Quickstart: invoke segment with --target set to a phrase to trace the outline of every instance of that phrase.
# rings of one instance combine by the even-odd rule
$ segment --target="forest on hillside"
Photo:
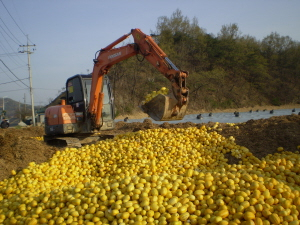
[[[250,35],[243,35],[236,23],[224,25],[217,34],[210,34],[200,27],[197,18],[190,19],[178,9],[170,17],[162,16],[158,18],[155,30],[150,32],[142,31],[147,34],[151,33],[152,37],[173,63],[181,70],[188,71],[187,86],[190,90],[188,110],[193,111],[210,111],[216,109],[236,109],[244,107],[248,107],[272,105],[277,106],[291,104],[300,104],[300,42],[274,32],[260,40]],[[136,55],[113,66],[108,73],[113,89],[115,102],[116,114],[131,114],[139,110],[138,106],[144,99],[147,94],[165,87],[171,88],[170,82],[141,55]],[[20,117],[31,116],[31,106],[16,102],[6,97],[5,108],[9,117]],[[62,93],[55,99],[50,98],[49,103],[58,104],[65,88],[62,88]],[[0,113],[4,104],[1,97],[0,102]],[[43,106],[37,106],[36,110],[40,110]]]
[[[196,18],[190,19],[183,15],[178,8],[170,17],[164,16],[158,18],[153,38],[178,68],[190,72],[186,83],[190,90],[190,98],[189,109],[204,110],[231,108],[250,107],[257,105],[273,105],[277,106],[285,104],[300,103],[300,42],[292,40],[289,36],[282,36],[275,32],[260,40],[248,35],[242,35],[237,24],[223,25],[219,33],[215,35],[206,33],[199,25]],[[142,56],[137,55],[112,67],[109,74],[113,87],[117,111],[120,114],[133,112],[147,93],[158,90],[163,86],[170,87],[169,81],[145,60],[141,60]]]
[[[300,103],[300,42],[292,40],[289,36],[282,36],[274,31],[260,41],[249,35],[243,35],[237,24],[223,25],[220,31],[217,35],[206,33],[204,29],[200,27],[196,18],[190,19],[178,9],[170,17],[164,16],[158,18],[155,31],[152,31],[154,39],[175,65],[180,69],[190,73],[186,83],[190,90],[190,96],[189,109],[200,110],[205,110],[230,108],[251,107],[257,105],[273,105],[277,106],[285,104]],[[137,109],[137,105],[142,101],[147,93],[158,90],[164,86],[170,88],[170,82],[140,55],[114,65],[108,74],[113,85],[115,103],[118,114],[132,113]]]

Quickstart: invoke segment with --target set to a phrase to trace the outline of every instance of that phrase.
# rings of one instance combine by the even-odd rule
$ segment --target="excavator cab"
[[[92,75],[84,75],[80,74],[72,77],[68,79],[66,85],[67,93],[66,102],[67,100],[67,105],[71,105],[75,113],[77,122],[82,125],[81,130],[82,133],[90,133],[92,128],[91,127],[90,119],[88,109],[90,97],[92,79]],[[112,91],[108,76],[104,75],[102,91],[104,94],[103,104],[102,111],[102,115],[100,123],[101,124],[101,130],[109,130],[114,128],[114,116],[115,118],[113,99],[112,95]]]
[[[104,137],[98,135],[99,130],[94,130],[92,124],[92,119],[88,110],[90,98],[92,76],[90,75],[78,74],[69,78],[66,83],[66,94],[60,105],[51,106],[46,109],[45,114],[45,130],[44,141],[53,145],[79,147],[83,144],[94,142],[99,140]],[[110,83],[106,74],[103,78],[102,89],[104,96],[102,108],[102,116],[100,119],[101,126],[100,130],[109,130],[114,128],[114,105]]]
[[[90,114],[88,110],[90,97],[92,76],[89,75],[78,74],[69,78],[66,83],[66,96],[61,105],[52,106],[47,108],[45,112],[45,132],[47,135],[80,133],[90,133],[94,132],[92,125],[92,120]],[[115,115],[114,110],[114,104],[112,94],[111,86],[108,78],[105,74],[103,81],[102,92],[104,93],[104,97],[102,109],[102,116],[99,122],[101,125],[101,130],[109,130],[114,128],[114,119]]]

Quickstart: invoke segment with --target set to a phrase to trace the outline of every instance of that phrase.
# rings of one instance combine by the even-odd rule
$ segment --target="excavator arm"
[[[145,34],[139,29],[132,29],[130,33],[124,35],[106,47],[98,51],[99,52],[98,56],[94,59],[94,66],[92,74],[92,82],[89,109],[95,128],[99,128],[101,125],[101,118],[103,101],[102,84],[104,75],[108,73],[110,68],[115,64],[131,57],[140,53],[147,60],[171,82],[172,86],[172,92],[167,96],[160,95],[141,107],[146,113],[155,120],[173,120],[182,119],[185,114],[188,101],[188,89],[186,86],[186,80],[188,73],[180,70],[169,60],[167,56],[151,37]],[[114,48],[114,47],[130,36],[131,34],[134,39],[134,43],[122,47]]]

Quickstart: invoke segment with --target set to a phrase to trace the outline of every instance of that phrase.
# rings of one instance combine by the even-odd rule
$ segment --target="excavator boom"
[[[171,61],[158,45],[155,42],[151,36],[145,34],[139,29],[132,29],[130,33],[124,35],[104,48],[98,51],[99,52],[98,56],[94,59],[94,67],[92,75],[92,82],[90,100],[89,111],[93,120],[93,126],[98,129],[101,125],[101,121],[103,98],[102,88],[103,76],[108,73],[110,68],[115,64],[131,57],[135,55],[140,54],[148,61],[170,81],[172,86],[172,92],[167,95],[158,95],[149,102],[145,104],[141,105],[142,110],[155,120],[178,120],[183,118],[185,114],[188,101],[188,96],[189,92],[186,86],[186,79],[189,74],[185,71],[179,70]],[[134,39],[134,43],[118,48],[113,48],[118,44],[130,36],[131,34]]]

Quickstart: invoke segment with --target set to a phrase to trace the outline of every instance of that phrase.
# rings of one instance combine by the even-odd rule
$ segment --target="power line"
[[[0,93],[10,92],[24,90],[29,90],[26,88],[22,89],[18,89],[14,90],[3,91],[0,91]]]
[[[14,67],[12,70],[18,69],[21,68],[28,66],[26,65],[21,65],[23,66]],[[1,70],[4,72],[0,72],[1,75],[1,73],[5,73],[7,72],[3,71],[3,69]],[[1,53],[0,55],[1,57]],[[0,66],[0,68],[1,68],[1,67]]]
[[[56,91],[61,89],[54,89],[40,88],[32,88],[35,90],[46,90],[51,91],[56,90]],[[23,88],[25,89],[20,89],[5,91],[0,91],[0,93],[5,92],[17,91],[22,90],[27,90],[27,88]],[[8,83],[10,83],[14,82],[13,80],[12,82],[0,83],[0,85]],[[25,79],[21,79],[24,80],[29,78],[23,78]]]
[[[33,88],[36,90],[58,90],[59,91],[61,89],[54,89],[40,88]]]
[[[8,41],[5,37],[1,31],[0,30],[0,34],[4,37],[3,38],[7,43],[7,44],[11,49],[13,52],[14,50],[11,45],[10,45]],[[13,62],[17,65],[21,65],[19,62],[12,58],[8,55],[9,58],[13,61],[15,61]],[[8,52],[5,46],[0,42],[1,46],[5,53],[6,52],[7,53]]]
[[[8,31],[12,36],[12,37],[9,35],[1,25],[0,26],[7,35],[9,38],[10,36],[10,39],[14,42],[19,45],[21,43],[14,35],[10,30],[0,16],[0,19]]]
[[[0,0],[2,4],[12,19],[16,25],[20,30],[23,34],[25,37],[26,35],[23,31],[19,26],[8,10],[4,4],[2,0]]]
[[[0,57],[7,56],[18,56],[18,53],[16,52],[12,52],[10,53],[0,54]]]
[[[4,33],[0,32],[3,37],[3,38],[7,43],[7,44],[14,53],[15,49],[16,48],[13,48],[5,37],[4,32],[8,38],[18,45],[22,42],[17,38],[6,24],[4,20],[0,17],[0,22],[1,20],[4,25],[5,26],[0,25],[1,31],[2,29]],[[20,65],[19,61],[15,60],[15,59],[10,57],[11,55],[12,54],[8,54],[8,57],[16,64]],[[1,2],[4,6],[6,10],[7,11],[8,11],[9,15],[12,17],[12,16],[9,12],[7,8],[5,6],[2,0],[1,1]],[[17,54],[16,56],[22,61],[23,61]],[[4,52],[8,53],[7,49],[6,52],[3,45]],[[14,19],[12,18],[14,20],[15,24],[16,23]]]
[[[11,73],[22,83],[27,87],[29,88],[30,87],[26,84],[15,75],[9,68],[8,66],[7,68],[7,66],[3,61],[1,58],[0,60],[2,63],[9,71]]]
[[[0,83],[0,85],[11,83],[22,80],[29,79],[27,78],[23,78],[23,79],[11,81],[10,82]]]
[[[14,80],[6,73],[7,72],[3,70],[1,66],[0,68],[3,72],[0,73],[4,73],[9,79]],[[20,87],[22,87],[19,83],[15,83]]]

